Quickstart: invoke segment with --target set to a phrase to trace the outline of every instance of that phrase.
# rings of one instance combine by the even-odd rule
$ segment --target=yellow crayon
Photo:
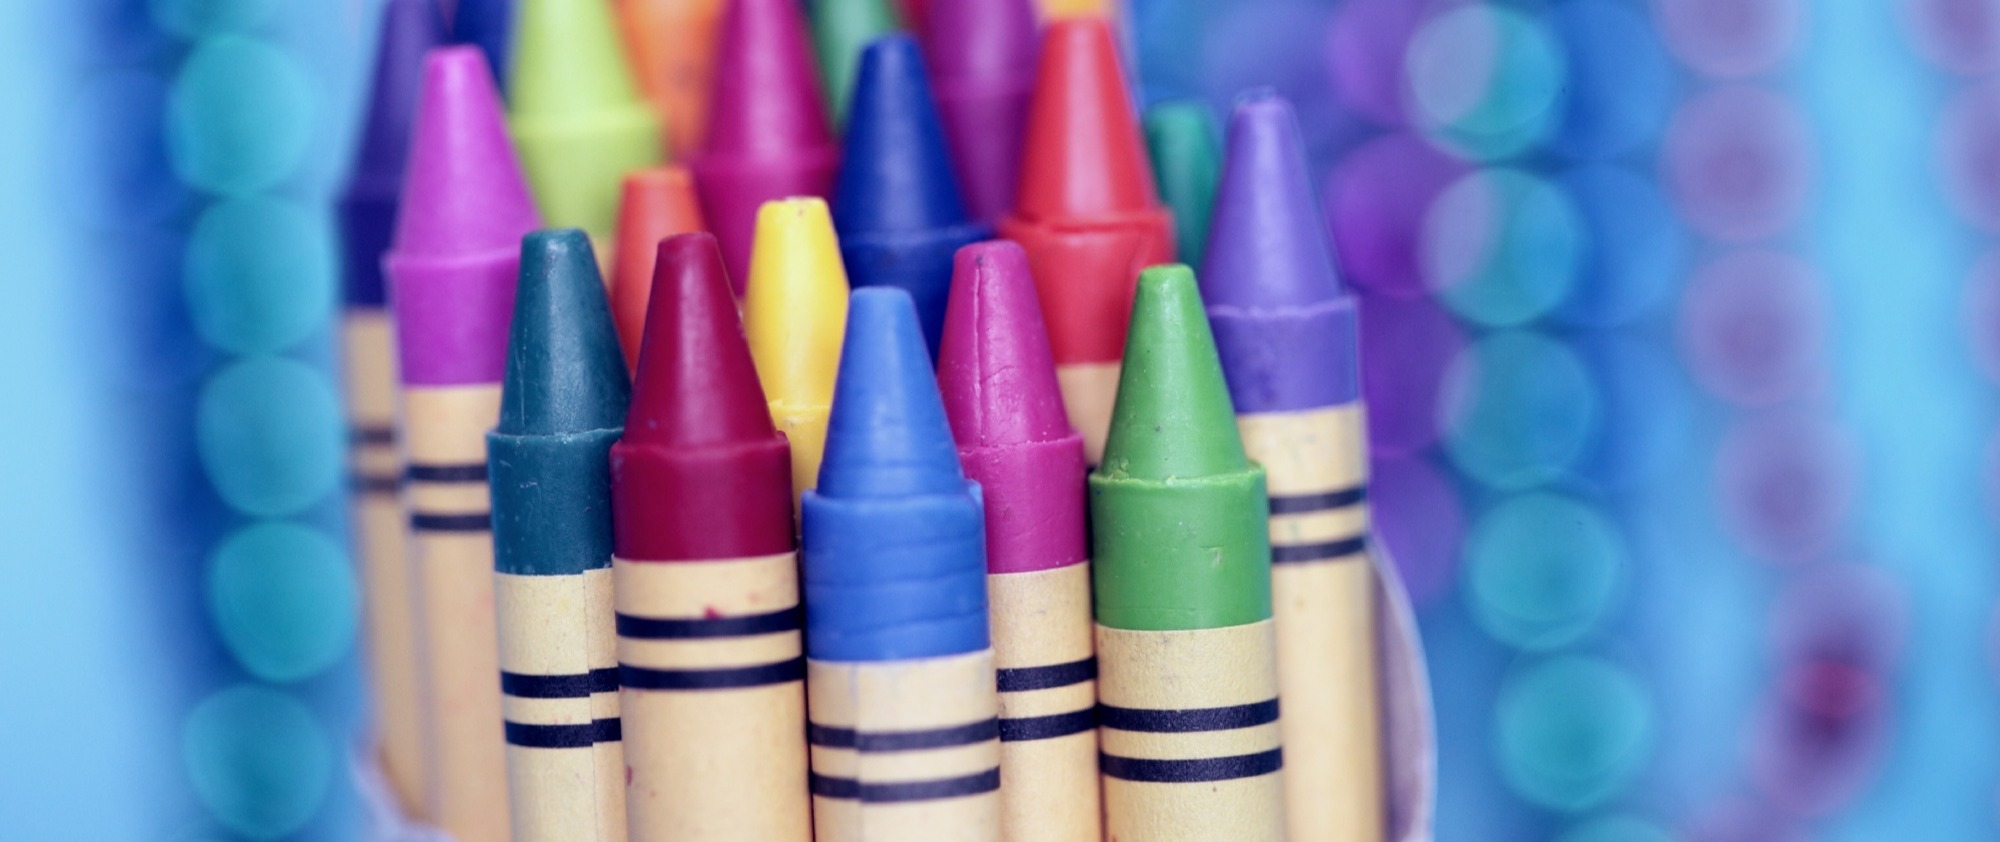
[[[758,211],[747,290],[743,302],[744,327],[775,425],[790,441],[795,496],[815,486],[819,472],[847,315],[848,284],[826,202],[818,198],[794,198],[765,203]]]

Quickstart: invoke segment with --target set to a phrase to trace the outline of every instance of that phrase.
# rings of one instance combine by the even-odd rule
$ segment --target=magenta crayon
[[[476,47],[450,47],[429,54],[395,238],[384,265],[392,291],[406,422],[405,500],[409,511],[419,613],[418,647],[428,668],[424,716],[431,819],[461,842],[504,842],[510,838],[493,577],[494,558],[484,436],[498,420],[521,237],[540,226],[525,180],[511,145],[491,72]]]
[[[1082,438],[1068,423],[1025,254],[1014,242],[994,241],[959,249],[937,372],[964,473],[984,490],[990,625],[1000,699],[1003,830],[1010,842],[1085,842],[1100,839],[1093,627],[1085,516],[1085,465]]]
[[[725,265],[739,298],[743,295],[758,208],[768,201],[798,196],[829,197],[840,154],[823,100],[801,9],[795,0],[731,0],[718,33],[719,51],[705,141],[690,162],[706,218],[723,251]]]
[[[930,0],[922,27],[935,95],[952,156],[971,213],[984,221],[995,223],[1013,206],[1029,103],[1035,82],[1038,32],[1032,0]]]

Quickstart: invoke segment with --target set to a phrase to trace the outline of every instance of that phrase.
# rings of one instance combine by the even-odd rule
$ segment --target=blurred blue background
[[[1124,5],[1146,103],[1193,97],[1223,111],[1240,88],[1273,84],[1300,106],[1344,273],[1362,297],[1378,518],[1417,603],[1438,706],[1440,839],[1610,842],[2000,838],[2000,709],[1994,643],[2000,280],[2000,0],[1132,0]],[[10,677],[0,737],[0,840],[356,839],[367,825],[349,763],[365,737],[343,507],[342,427],[331,351],[336,271],[328,200],[344,174],[374,36],[374,0],[73,0],[0,3],[0,209],[10,306],[1,307],[0,530],[12,579],[0,592],[0,661]]]

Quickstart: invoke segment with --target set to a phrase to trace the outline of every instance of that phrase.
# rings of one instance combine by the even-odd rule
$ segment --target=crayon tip
[[[1193,273],[1185,264],[1152,267],[1142,272],[1135,295],[1121,376],[1100,474],[1108,478],[1143,480],[1190,479],[1244,471],[1250,467],[1237,428],[1230,397]]]
[[[892,35],[876,40],[861,51],[852,118],[849,124],[832,209],[843,238],[862,232],[911,232],[964,224],[970,221],[952,170],[938,114],[926,76],[924,61],[915,39],[907,35]]]
[[[697,232],[672,236],[658,242],[653,273],[653,303],[646,315],[645,341],[641,349],[630,410],[625,425],[628,442],[659,447],[698,447],[773,440],[776,436],[765,396],[759,383],[716,242],[711,234]]]
[[[847,119],[857,73],[857,62],[866,45],[878,38],[899,28],[898,16],[887,0],[813,0],[809,5],[813,37],[821,77],[835,123],[842,123]]]
[[[534,231],[522,239],[520,273],[512,321],[498,433],[516,436],[570,434],[618,428],[625,418],[629,387],[597,264],[587,236],[578,229]]]
[[[477,48],[460,46],[435,49],[427,59],[396,234],[395,250],[403,255],[445,258],[502,249],[512,252],[525,232],[541,227],[528,189],[506,131],[500,101],[484,57]]]
[[[796,198],[767,203],[759,211],[749,287],[743,306],[745,326],[759,374],[772,405],[829,406],[847,312],[848,288],[827,206],[818,198]]]
[[[454,14],[452,40],[457,43],[475,46],[485,54],[500,90],[504,92],[512,64],[515,5],[516,0],[458,0]]]
[[[1291,104],[1267,89],[1246,94],[1236,105],[1228,127],[1227,156],[1216,197],[1206,260],[1202,264],[1202,293],[1212,308],[1271,309],[1325,304],[1343,295],[1327,241],[1327,230],[1313,194],[1300,134]]]
[[[724,14],[718,38],[719,50],[704,154],[753,154],[832,144],[833,138],[818,77],[810,62],[805,28],[797,0],[731,0]]]
[[[963,448],[1004,448],[1025,444],[1079,439],[1067,420],[1038,300],[1023,249],[1010,241],[990,241],[965,247],[958,252],[938,368],[938,380],[955,435]]]
[[[346,300],[357,305],[382,307],[387,299],[379,257],[389,248],[408,156],[410,133],[415,117],[426,53],[444,41],[443,22],[432,0],[391,0],[384,4],[368,108],[361,131],[355,162],[340,201],[340,219],[346,251],[344,263]]]
[[[1182,261],[1195,266],[1202,265],[1221,164],[1213,118],[1207,104],[1197,100],[1182,100],[1158,104],[1145,113],[1143,124],[1149,152],[1162,198],[1173,212],[1176,229],[1176,254]]]
[[[1016,212],[1019,217],[1044,220],[1151,211],[1158,203],[1150,167],[1119,60],[1117,42],[1108,20],[1081,16],[1055,21],[1047,27],[1040,56],[1036,84],[1030,111]]]
[[[838,499],[893,497],[965,493],[966,485],[913,303],[906,291],[890,288],[857,289],[852,295],[824,456],[816,492],[820,497]]]
[[[612,308],[628,364],[636,367],[651,292],[655,284],[655,257],[661,241],[669,236],[704,230],[705,226],[689,171],[675,166],[645,169],[630,174],[623,181],[616,237],[616,257],[612,282]]]

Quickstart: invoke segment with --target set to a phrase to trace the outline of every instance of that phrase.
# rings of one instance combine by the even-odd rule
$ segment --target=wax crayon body
[[[1164,102],[1147,110],[1144,121],[1149,153],[1162,199],[1173,211],[1176,233],[1176,257],[1183,262],[1198,266],[1202,262],[1221,165],[1213,119],[1205,103],[1199,101]]]
[[[724,0],[617,0],[638,83],[660,115],[668,133],[672,153],[682,157],[695,151],[704,136],[716,49],[715,36]]]
[[[1066,408],[1073,426],[1084,436],[1087,457],[1095,464],[1101,457],[1116,392],[1134,281],[1143,268],[1172,261],[1174,235],[1171,214],[1159,204],[1138,122],[1133,115],[1110,27],[1101,19],[1077,18],[1050,24],[1045,35],[1029,117],[1020,189],[1013,212],[1000,222],[999,235],[1023,245],[1038,287]]]
[[[1270,547],[1264,519],[1268,506],[1264,473],[1244,453],[1215,347],[1191,272],[1181,265],[1150,269],[1141,277],[1106,461],[1091,476],[1101,758],[1107,833],[1111,838],[1161,840],[1278,840],[1286,838],[1274,626],[1271,620]]]
[[[1038,34],[1032,0],[935,0],[925,23],[912,29],[924,33],[935,95],[960,184],[973,216],[990,223],[997,222],[1013,205],[1020,174],[1020,162],[1029,103],[1034,87]]]
[[[651,293],[655,255],[660,241],[670,236],[705,229],[691,176],[684,167],[670,166],[633,172],[626,178],[621,199],[616,262],[612,277],[612,307],[627,365],[635,368]]]
[[[739,839],[807,842],[812,836],[805,732],[805,672],[789,449],[772,424],[713,237],[700,232],[668,238],[657,249],[655,289],[625,439],[612,450],[617,629],[629,777],[627,800],[629,834],[642,842],[722,842]]]
[[[707,131],[700,149],[689,160],[707,221],[722,247],[725,264],[739,297],[744,296],[759,208],[767,202],[793,197],[825,197],[830,195],[839,155],[811,55],[801,11],[795,0],[730,0],[722,19]]]
[[[1065,419],[1035,290],[1019,246],[1004,241],[975,244],[959,250],[937,374],[965,475],[980,485],[985,509],[991,635],[998,673],[1005,837],[1012,842],[1095,840],[1101,831],[1095,716],[1095,675],[1082,440]]]

